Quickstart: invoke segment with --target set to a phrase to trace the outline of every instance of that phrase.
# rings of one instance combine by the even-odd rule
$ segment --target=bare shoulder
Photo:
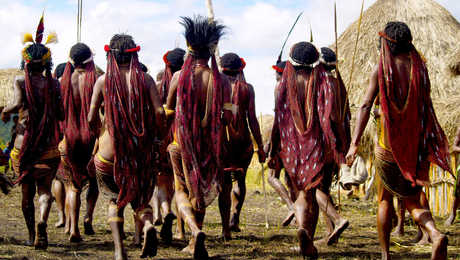
[[[98,77],[95,84],[98,85],[104,85],[105,83],[105,78],[106,74],[102,74],[102,75]]]
[[[247,83],[247,85],[249,92],[254,93],[255,92],[254,89],[253,85],[249,83]]]
[[[144,74],[144,78],[146,83],[149,87],[156,84],[155,83],[155,82],[153,78],[150,74],[143,72]]]

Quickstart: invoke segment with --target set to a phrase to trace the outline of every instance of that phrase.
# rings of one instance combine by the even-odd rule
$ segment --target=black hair
[[[410,52],[414,47],[412,44],[412,36],[411,31],[407,24],[403,22],[396,21],[392,21],[387,23],[385,27],[384,32],[388,37],[396,41],[397,42],[392,42],[387,40],[390,50],[393,55]]]
[[[67,63],[59,63],[61,64],[57,65],[54,71],[55,77],[57,79],[61,78],[65,70]],[[75,72],[74,71],[74,67],[71,63],[71,73]]]
[[[19,119],[19,116],[18,115],[14,115],[12,119],[14,121]]]
[[[126,64],[131,62],[131,60],[133,53],[126,53],[125,50],[135,48],[136,46],[132,36],[125,34],[116,34],[111,38],[110,43],[110,47],[111,51],[115,58],[118,64]]]
[[[148,71],[148,69],[145,64],[141,63],[139,63],[139,66],[141,70],[145,73],[149,72]]]
[[[332,63],[337,61],[336,53],[331,49],[327,47],[322,47],[321,50],[321,55],[323,59],[326,63]],[[335,69],[336,67],[336,65],[328,65],[326,64],[325,67],[326,70],[330,71]]]
[[[184,35],[186,39],[187,43],[192,50],[191,55],[197,58],[204,59],[208,59],[212,55],[211,48],[213,44],[217,44],[219,40],[224,34],[224,30],[226,27],[218,22],[214,21],[211,21],[206,17],[198,15],[193,18],[185,17],[181,17],[180,24],[184,26],[185,30]]]
[[[23,59],[21,63],[21,68],[23,71],[26,65],[29,71],[30,72],[34,72],[41,73],[45,70],[50,72],[52,68],[53,64],[51,58],[44,64],[41,61],[43,57],[43,56],[47,54],[49,50],[46,46],[40,43],[34,43],[27,47],[26,51],[29,55],[31,59],[31,60],[27,65]],[[38,62],[33,62],[33,60],[41,60]]]
[[[223,68],[228,70],[223,70],[224,74],[226,74],[232,76],[239,74],[239,72],[243,65],[243,63],[241,59],[237,54],[233,53],[226,53],[226,54],[222,56],[220,60],[221,66]]]
[[[290,57],[296,62],[302,64],[301,66],[294,66],[294,68],[299,69],[304,69],[309,67],[306,65],[310,65],[316,62],[319,58],[319,54],[315,46],[312,44],[308,42],[300,42],[295,44],[292,48],[290,53]]]
[[[185,50],[184,50],[180,48],[175,48],[167,53],[166,58],[168,61],[170,65],[169,66],[171,69],[172,73],[173,73],[180,70],[181,69],[184,62],[184,57],[186,53]]]
[[[83,62],[88,59],[92,56],[92,53],[90,49],[86,44],[82,43],[76,43],[70,50],[69,58],[70,57],[74,62],[73,66],[78,67],[84,66]]]

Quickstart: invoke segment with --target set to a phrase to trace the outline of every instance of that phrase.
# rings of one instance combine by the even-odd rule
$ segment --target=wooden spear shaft
[[[261,170],[262,184],[264,199],[265,220],[265,228],[267,229],[269,228],[268,215],[268,207],[265,181],[264,166],[264,164],[260,162]],[[262,133],[263,131],[263,117],[261,112],[260,117],[260,127]],[[262,147],[258,147],[258,149],[265,149]],[[263,136],[262,137],[263,139]],[[263,145],[263,142],[262,143]]]
[[[352,59],[352,64],[351,68],[349,81],[348,84],[348,88],[350,88],[352,80],[354,70],[355,56],[356,58],[357,49],[360,33],[361,26],[363,14],[364,6],[364,0],[362,2],[360,17],[358,23],[358,27],[356,39],[355,43],[353,56]]]
[[[215,18],[215,16],[213,8],[212,0],[206,0],[206,5],[208,13],[208,18],[210,22],[214,22]],[[220,58],[219,49],[217,46],[215,50],[215,55],[218,66],[220,66]]]
[[[334,2],[334,22],[335,40],[335,45],[336,59],[337,61],[336,66],[336,70],[339,71],[339,61],[338,42],[338,34],[337,23],[337,19],[336,2]],[[340,212],[341,205],[340,186],[340,170],[337,174],[338,184],[338,188],[337,192],[338,196],[338,208]]]

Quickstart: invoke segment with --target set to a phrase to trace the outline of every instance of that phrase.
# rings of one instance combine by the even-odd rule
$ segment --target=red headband
[[[163,59],[164,63],[168,66],[172,65],[171,64],[167,58],[167,57],[170,52],[171,51],[169,51],[165,53],[163,57]]]
[[[272,66],[272,67],[275,71],[279,73],[283,73],[284,69],[275,65]]]
[[[380,37],[381,37],[393,43],[397,43],[398,42],[387,35],[387,34],[381,31],[381,32],[378,33]]]
[[[137,46],[137,47],[129,49],[124,50],[124,53],[129,53],[136,52],[140,51],[140,46]],[[115,49],[112,49],[108,46],[110,45],[105,45],[104,48],[105,51],[108,52],[113,50]]]

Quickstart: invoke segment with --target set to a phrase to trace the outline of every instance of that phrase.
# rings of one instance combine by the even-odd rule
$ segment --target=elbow
[[[359,109],[361,113],[362,112],[370,112],[372,108],[372,103],[365,102],[367,103],[362,104]]]

